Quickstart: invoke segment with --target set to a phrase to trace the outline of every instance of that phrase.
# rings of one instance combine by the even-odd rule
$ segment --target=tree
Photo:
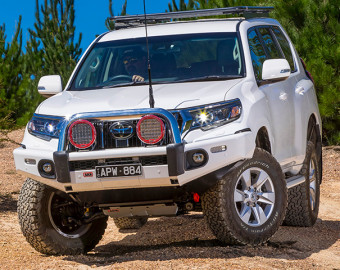
[[[75,44],[75,30],[74,21],[75,17],[74,0],[44,0],[44,4],[39,7],[39,1],[36,0],[36,14],[35,12],[36,21],[34,25],[34,30],[29,29],[30,37],[26,47],[27,55],[27,60],[32,59],[35,64],[27,67],[27,71],[35,76],[36,79],[48,74],[59,74],[62,78],[64,83],[66,83],[76,64],[80,57],[82,50],[80,47],[82,36],[81,32],[78,37],[78,40]]]
[[[22,68],[23,63],[22,44],[21,15],[19,16],[19,20],[17,24],[15,33],[10,43],[6,43],[5,24],[0,27],[0,117],[2,120],[0,123],[0,128],[8,128],[13,127],[13,121],[10,121],[19,117],[24,113],[25,107],[25,89],[22,85],[26,83]]]
[[[324,137],[330,144],[340,144],[340,76],[339,72],[340,54],[339,40],[340,26],[339,21],[340,17],[339,8],[339,2],[335,0],[327,0],[323,1],[313,0],[286,0],[284,3],[279,1],[275,3],[275,9],[273,16],[280,21],[288,33],[301,57],[305,60],[307,67],[314,78],[316,90],[319,102],[319,107],[323,122]]]
[[[180,0],[179,7],[179,9],[176,3],[176,0],[172,0],[172,3],[168,3],[169,12],[184,11],[188,10],[192,10],[196,8],[197,6],[194,0],[189,0],[187,4],[184,0]],[[167,13],[167,10],[166,11]]]
[[[17,124],[22,125],[27,122],[38,105],[44,98],[40,96],[37,90],[38,80],[45,75],[57,74],[61,76],[64,84],[67,82],[76,64],[80,57],[82,50],[80,46],[82,34],[79,34],[77,42],[75,42],[75,30],[74,21],[75,17],[74,0],[44,0],[43,4],[39,7],[39,1],[36,0],[36,8],[34,29],[29,29],[30,36],[26,46],[26,52],[22,66],[22,68],[25,80],[23,84],[25,88],[25,111],[17,121]]]
[[[108,17],[105,21],[105,24],[108,30],[115,30],[115,23],[109,18]],[[126,15],[127,1],[128,0],[125,0],[124,4],[123,4],[121,12],[118,16],[122,16]],[[114,15],[112,4],[112,0],[109,0],[109,11],[110,17],[113,17]]]

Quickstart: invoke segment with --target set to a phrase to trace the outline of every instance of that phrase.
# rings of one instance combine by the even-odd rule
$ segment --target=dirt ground
[[[87,255],[75,256],[45,256],[35,251],[26,241],[21,233],[17,218],[16,207],[18,195],[24,178],[16,173],[13,161],[12,150],[17,147],[14,143],[0,143],[0,269],[88,269],[92,268],[109,269],[237,269],[285,269],[289,268],[310,269],[340,269],[340,149],[336,147],[323,148],[324,175],[321,187],[321,200],[319,218],[314,227],[310,228],[281,227],[268,243],[254,248],[245,246],[224,246],[216,240],[205,223],[201,213],[171,218],[152,218],[141,230],[120,232],[110,219],[105,235],[96,248]],[[10,134],[15,141],[20,142],[23,135],[23,131],[16,131]]]

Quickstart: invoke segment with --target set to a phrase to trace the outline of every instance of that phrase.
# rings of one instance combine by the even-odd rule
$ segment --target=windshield
[[[149,37],[149,48],[151,72],[152,84],[206,80],[220,80],[234,78],[243,77],[244,71],[241,49],[236,33],[199,33],[201,34],[180,35]],[[148,83],[146,40],[145,38],[137,38],[97,43],[83,62],[75,77],[69,90],[78,90],[97,89],[111,87],[116,87],[126,85],[135,85]]]

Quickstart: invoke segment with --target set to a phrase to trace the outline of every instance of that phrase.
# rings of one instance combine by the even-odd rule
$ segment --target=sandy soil
[[[237,269],[284,269],[288,268],[311,269],[340,269],[340,149],[336,147],[323,148],[324,176],[321,188],[321,201],[319,217],[314,227],[310,228],[281,227],[268,243],[254,248],[241,246],[222,246],[210,232],[202,217],[202,213],[172,218],[158,218],[150,219],[146,225],[138,231],[131,231],[119,232],[110,219],[107,230],[102,240],[93,251],[87,255],[75,256],[45,256],[35,251],[26,241],[21,233],[16,214],[16,205],[19,191],[24,180],[22,176],[16,174],[13,161],[12,150],[17,146],[12,143],[0,143],[0,269],[88,269],[92,268],[109,269],[224,269],[228,268]],[[23,135],[23,131],[16,131],[10,134],[15,141],[20,142]]]

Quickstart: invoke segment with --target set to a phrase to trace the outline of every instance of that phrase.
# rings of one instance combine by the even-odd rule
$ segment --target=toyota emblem
[[[112,136],[116,139],[121,139],[119,140],[128,139],[133,136],[134,129],[133,125],[129,122],[114,122],[109,128],[109,130]]]

